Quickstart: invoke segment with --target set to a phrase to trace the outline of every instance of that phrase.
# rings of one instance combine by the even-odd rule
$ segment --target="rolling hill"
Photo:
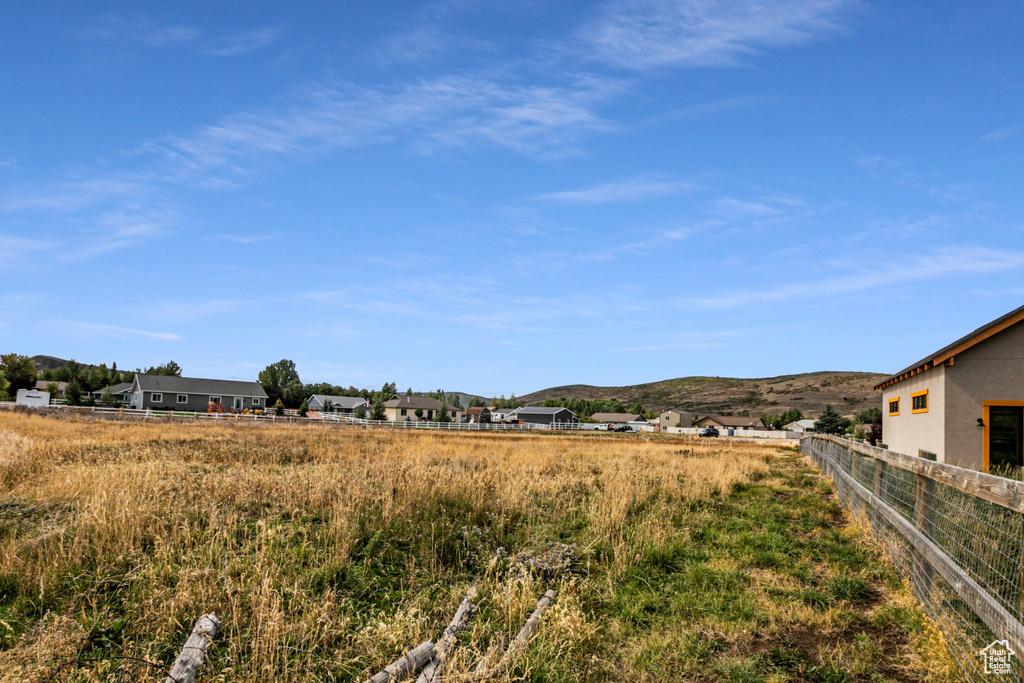
[[[753,415],[782,413],[794,407],[806,415],[817,416],[827,404],[832,404],[840,413],[848,415],[881,404],[880,395],[873,391],[873,386],[885,378],[885,374],[857,372],[816,372],[767,378],[749,379],[713,377],[686,377],[624,387],[601,387],[586,385],[572,385],[549,388],[523,396],[526,405],[539,405],[548,398],[619,399],[625,406],[639,401],[646,410],[682,409],[694,413],[713,413],[749,411]]]

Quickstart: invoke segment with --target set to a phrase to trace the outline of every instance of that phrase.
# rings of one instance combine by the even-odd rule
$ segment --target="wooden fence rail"
[[[801,451],[813,458],[834,481],[840,498],[854,511],[866,514],[873,534],[887,546],[898,569],[912,581],[915,595],[946,636],[949,649],[966,680],[986,680],[980,651],[995,640],[1006,640],[1015,652],[1024,654],[1024,627],[1021,608],[1024,602],[1024,483],[882,449],[828,435],[813,435],[801,441]],[[1011,680],[1024,681],[1024,670],[1018,669]]]

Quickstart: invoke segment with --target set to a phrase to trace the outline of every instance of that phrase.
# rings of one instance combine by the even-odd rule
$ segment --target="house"
[[[206,412],[210,403],[220,404],[225,411],[249,409],[265,410],[267,395],[258,382],[193,378],[157,375],[137,374],[132,383],[130,404],[132,408]]]
[[[659,430],[663,430],[668,427],[692,427],[693,416],[690,412],[675,410],[668,410],[662,412],[658,418],[657,423]]]
[[[591,415],[591,420],[602,423],[606,423],[611,427],[617,427],[629,425],[636,425],[647,424],[647,421],[642,415],[630,413],[595,413]]]
[[[52,394],[51,398],[66,398],[66,392],[69,382],[58,382],[43,380],[37,380],[34,387],[35,391],[45,392],[49,392]],[[56,392],[50,392],[50,385],[55,385],[57,390]]]
[[[492,422],[506,422],[515,420],[514,414],[517,409],[515,408],[490,408]]]
[[[130,402],[131,398],[133,383],[120,383],[91,392],[93,397],[98,402],[104,401],[106,396],[116,405],[126,405]]]
[[[489,408],[485,407],[471,407],[466,410],[466,416],[469,423],[491,423],[491,412]]]
[[[554,407],[522,407],[515,410],[513,419],[526,423],[551,426],[574,425],[580,422],[573,412],[566,408]]]
[[[693,426],[698,427],[713,427],[721,429],[736,429],[767,430],[767,426],[759,417],[727,416],[716,415],[712,414],[701,418],[696,421]]]
[[[813,432],[816,420],[812,419],[802,419],[786,424],[783,428],[785,431],[806,433]]]
[[[988,471],[997,466],[1023,466],[1022,443],[1024,436],[1024,310],[1023,306],[992,321],[880,382],[875,389],[881,392],[883,440],[891,450]]]
[[[369,402],[365,399],[361,397],[334,396],[328,395],[320,395],[314,394],[308,399],[307,404],[309,410],[321,412],[330,412],[350,415],[354,414],[355,410],[360,407],[369,408]]]
[[[385,420],[402,422],[421,421],[437,421],[441,406],[440,401],[428,396],[406,395],[396,396],[384,403],[385,413]],[[461,421],[463,409],[451,406],[447,406],[449,421],[454,422]],[[418,416],[416,410],[421,411]]]

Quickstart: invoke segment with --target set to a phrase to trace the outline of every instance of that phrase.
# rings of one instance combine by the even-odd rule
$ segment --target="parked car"
[[[714,427],[706,427],[700,431],[699,434],[700,437],[717,437],[720,435],[718,429]]]
[[[627,425],[620,425],[622,426],[615,427],[614,430],[616,432],[630,432],[633,430]]]

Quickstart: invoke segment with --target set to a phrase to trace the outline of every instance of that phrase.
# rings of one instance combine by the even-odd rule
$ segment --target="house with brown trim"
[[[466,417],[468,422],[478,424],[491,422],[491,410],[487,407],[471,407],[466,410]]]
[[[386,420],[400,422],[429,421],[436,421],[440,413],[441,404],[438,400],[428,396],[408,395],[397,395],[384,403]],[[463,409],[448,405],[447,410],[450,422],[460,422],[463,414]]]
[[[1024,323],[1023,306],[983,326],[889,377],[874,387],[882,397],[883,442],[893,451],[989,471],[993,466],[1023,466],[1022,451],[1024,424]]]
[[[714,427],[720,429],[726,429],[730,428],[737,429],[768,430],[767,425],[762,421],[760,417],[728,416],[724,416],[713,414],[699,418],[694,424],[693,427]]]

